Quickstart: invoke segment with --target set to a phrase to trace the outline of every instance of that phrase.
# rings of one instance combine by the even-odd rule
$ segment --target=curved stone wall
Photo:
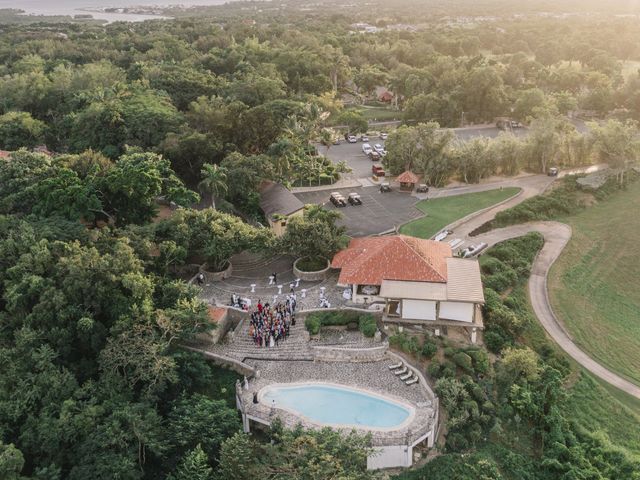
[[[313,272],[308,272],[302,271],[297,268],[298,262],[303,259],[299,258],[293,263],[293,272],[296,277],[304,281],[318,281],[325,280],[328,276],[330,269],[330,263],[327,259],[327,266],[325,269]]]
[[[230,277],[233,272],[233,266],[231,262],[228,262],[228,266],[225,270],[218,272],[210,272],[205,269],[209,266],[205,264],[201,267],[201,271],[205,276],[205,281],[220,281]]]

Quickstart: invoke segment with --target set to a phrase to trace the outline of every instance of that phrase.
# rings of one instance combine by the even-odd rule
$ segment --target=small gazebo
[[[399,175],[395,180],[400,183],[400,190],[411,191],[415,188],[414,187],[418,182],[418,176],[411,171],[407,170]]]

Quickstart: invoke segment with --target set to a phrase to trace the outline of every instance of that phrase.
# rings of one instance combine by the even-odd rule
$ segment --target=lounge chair
[[[393,373],[396,375],[403,375],[408,372],[408,368],[407,366],[403,366],[405,367],[400,370],[398,370]]]
[[[420,380],[419,379],[416,375],[415,377],[409,380],[406,380],[405,383],[407,385],[411,385],[416,383]]]
[[[414,375],[413,371],[409,371],[408,373],[400,377],[401,380],[404,381],[408,380],[408,379]]]
[[[394,365],[390,365],[388,368],[391,370],[399,369],[399,368],[403,366],[403,362],[401,362],[399,363]]]

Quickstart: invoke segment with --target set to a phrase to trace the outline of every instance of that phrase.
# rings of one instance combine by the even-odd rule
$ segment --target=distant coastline
[[[175,18],[168,11],[178,8],[187,8],[195,6],[212,6],[226,4],[229,0],[201,0],[171,1],[161,0],[154,2],[154,0],[66,0],[62,5],[46,0],[0,0],[0,10],[9,16],[57,21],[62,21],[66,19],[80,21],[99,21],[109,23],[119,21],[134,22],[157,19],[170,19]]]

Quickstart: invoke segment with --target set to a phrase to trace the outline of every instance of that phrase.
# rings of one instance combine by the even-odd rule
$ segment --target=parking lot
[[[369,142],[363,142],[359,141],[352,144],[348,143],[342,137],[340,145],[333,145],[328,149],[323,145],[318,146],[319,153],[325,155],[335,163],[345,161],[349,167],[353,169],[352,178],[366,178],[371,176],[371,167],[373,163],[362,151],[362,147],[363,143],[369,143],[372,147],[376,144],[381,144],[384,148],[385,142],[377,136],[369,136]],[[358,134],[358,139],[361,137]]]
[[[421,212],[415,208],[416,198],[407,193],[402,193],[395,191],[381,194],[378,186],[346,189],[335,189],[346,197],[352,192],[360,194],[363,204],[359,206],[348,205],[338,209],[329,200],[330,190],[299,193],[294,194],[304,203],[322,204],[327,210],[338,210],[343,216],[339,224],[345,226],[350,236],[364,236],[377,234],[389,230],[415,218],[422,216]]]

